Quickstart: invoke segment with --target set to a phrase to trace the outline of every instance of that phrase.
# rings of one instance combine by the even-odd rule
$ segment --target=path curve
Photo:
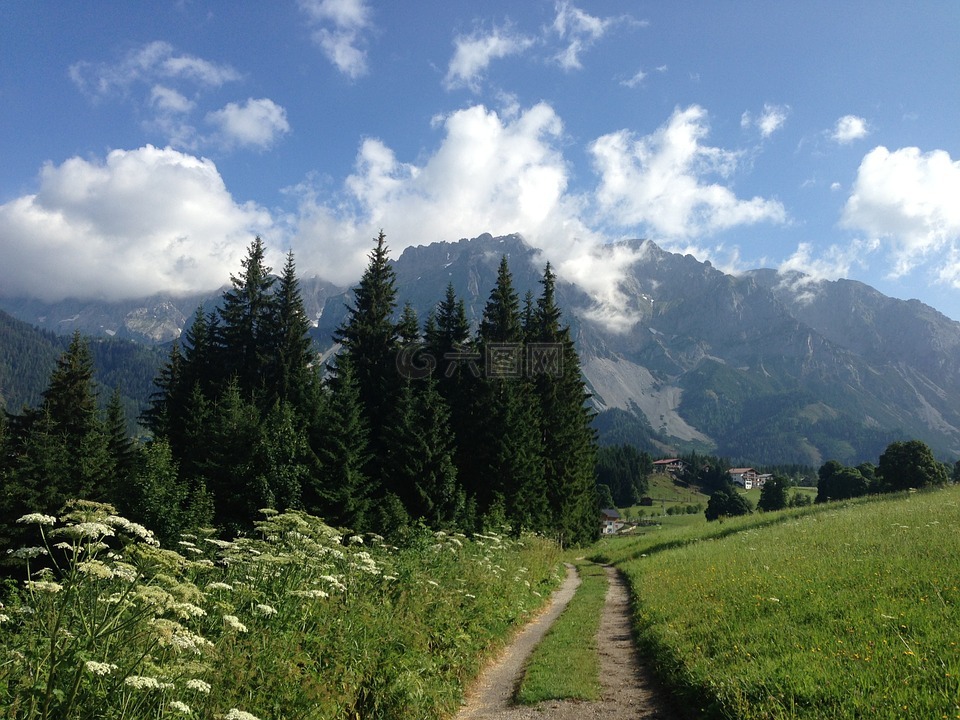
[[[560,589],[556,591],[546,612],[528,625],[497,661],[484,672],[474,686],[456,720],[585,720],[593,718],[608,720],[677,720],[680,716],[669,708],[649,671],[641,664],[633,641],[628,586],[621,574],[614,567],[606,566],[608,589],[598,634],[602,695],[600,701],[548,701],[532,706],[513,706],[512,699],[515,689],[521,678],[525,662],[536,645],[566,606],[579,584],[579,579],[573,566],[567,566],[567,577]]]

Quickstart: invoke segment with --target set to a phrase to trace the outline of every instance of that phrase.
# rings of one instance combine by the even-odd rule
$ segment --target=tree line
[[[435,529],[474,531],[496,526],[543,533],[570,545],[592,542],[599,529],[595,474],[596,442],[579,360],[555,297],[556,276],[548,263],[542,275],[540,297],[518,298],[505,256],[477,329],[473,332],[452,286],[422,323],[410,305],[398,309],[396,279],[382,231],[335,338],[340,350],[324,366],[313,349],[292,251],[278,277],[266,264],[263,240],[256,238],[216,310],[198,311],[179,342],[175,342],[155,381],[156,389],[142,418],[151,438],[135,443],[128,436],[119,398],[98,411],[88,344],[77,334],[59,361],[38,407],[0,419],[0,545],[17,536],[16,518],[28,512],[56,513],[69,497],[108,501],[128,516],[151,527],[164,542],[175,542],[184,530],[210,524],[228,535],[249,531],[261,508],[301,509],[342,527],[397,536],[416,523]]]

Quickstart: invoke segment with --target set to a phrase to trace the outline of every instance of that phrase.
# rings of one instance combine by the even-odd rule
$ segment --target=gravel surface
[[[576,571],[568,565],[567,577],[563,584],[554,594],[547,610],[524,629],[502,655],[481,676],[468,695],[467,701],[455,720],[577,720],[595,718],[610,720],[678,720],[679,716],[668,707],[647,670],[641,665],[632,639],[627,586],[620,574],[612,567],[606,567],[609,586],[598,636],[602,698],[597,702],[574,701],[549,701],[533,706],[516,706],[511,703],[514,691],[521,678],[526,659],[572,597],[579,583]]]

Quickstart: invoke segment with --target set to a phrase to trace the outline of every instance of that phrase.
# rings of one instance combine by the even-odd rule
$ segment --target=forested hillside
[[[25,408],[37,406],[58,358],[68,347],[72,339],[35,328],[0,311],[0,407],[10,412],[20,412]],[[89,342],[93,370],[102,406],[114,389],[119,389],[122,406],[130,421],[128,427],[131,433],[136,432],[136,421],[153,389],[153,380],[164,358],[160,349],[130,341],[107,338],[93,338]]]
[[[37,407],[7,417],[2,432],[1,542],[11,542],[20,534],[15,519],[28,512],[57,513],[68,498],[110,502],[128,516],[154,529],[163,543],[174,542],[184,530],[212,523],[230,537],[250,530],[261,509],[304,510],[338,526],[398,537],[417,523],[444,530],[498,528],[540,532],[568,545],[590,542],[598,532],[595,480],[595,440],[578,358],[555,298],[555,275],[548,264],[542,276],[540,297],[519,300],[505,256],[475,335],[452,286],[422,323],[410,307],[397,308],[395,277],[382,233],[336,338],[341,350],[330,367],[321,368],[313,348],[292,252],[278,277],[264,263],[264,246],[258,237],[215,310],[198,312],[182,341],[174,344],[156,379],[156,391],[142,419],[153,435],[146,444],[129,440],[121,396],[114,391],[105,409],[98,408],[91,346],[77,334],[57,362]]]

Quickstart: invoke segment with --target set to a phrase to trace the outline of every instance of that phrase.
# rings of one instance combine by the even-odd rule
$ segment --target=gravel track
[[[482,674],[467,696],[466,704],[456,716],[456,720],[585,720],[595,718],[610,720],[679,720],[680,716],[670,709],[648,671],[641,664],[633,642],[630,618],[629,592],[625,581],[616,569],[607,566],[608,589],[598,635],[602,696],[599,701],[548,701],[532,706],[514,706],[511,701],[528,657],[573,596],[580,582],[575,569],[568,565],[566,580],[553,595],[547,609],[520,632],[511,644]]]

